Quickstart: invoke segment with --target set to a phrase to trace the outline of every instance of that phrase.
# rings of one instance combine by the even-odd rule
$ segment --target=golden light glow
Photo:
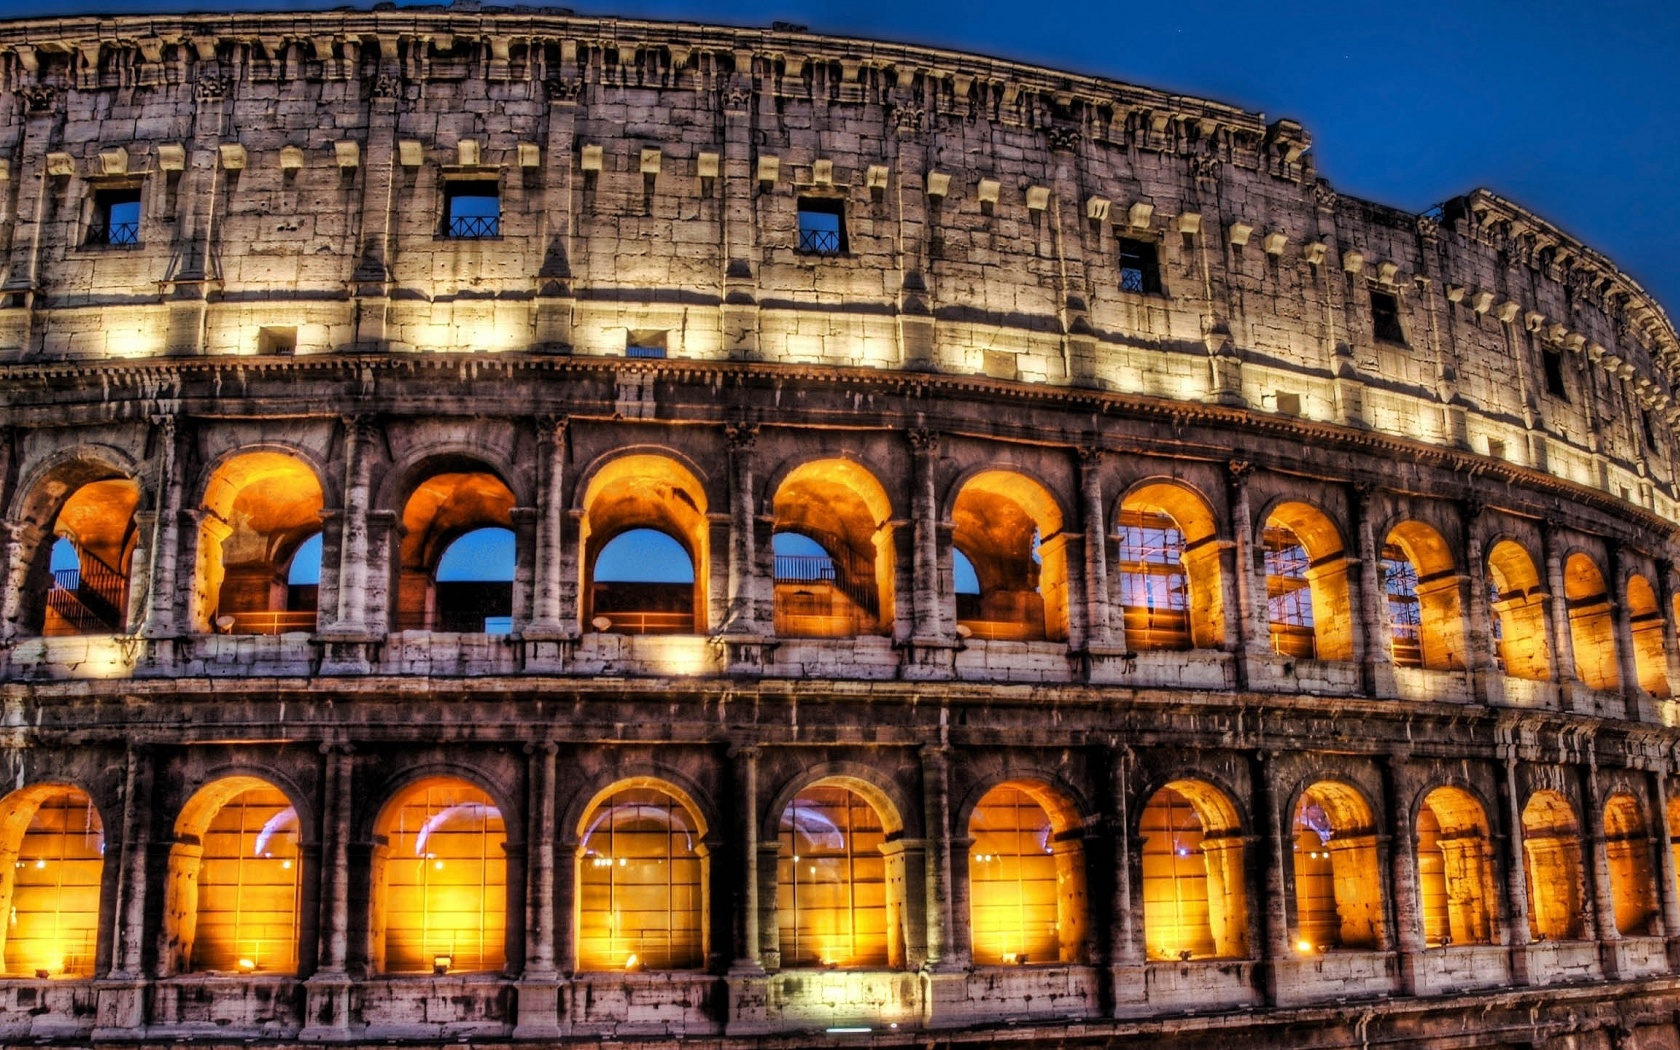
[[[295,864],[299,837],[298,816],[283,793],[261,783],[241,790],[218,807],[197,837],[203,844],[196,879],[195,929],[191,933],[191,967],[194,971],[295,972],[297,964],[299,870]]]
[[[1583,932],[1582,915],[1581,846],[1575,812],[1567,800],[1556,791],[1544,790],[1535,793],[1525,806],[1522,817],[1525,870],[1529,899],[1530,933],[1535,939],[1565,940],[1579,938]]]
[[[386,972],[433,972],[437,959],[448,957],[451,971],[482,971],[499,969],[505,963],[506,885],[505,825],[499,811],[486,793],[464,782],[440,778],[419,782],[387,805],[378,825],[386,840],[379,902],[384,918],[383,959]]]
[[[987,793],[970,818],[969,833],[974,842],[969,856],[972,944],[974,960],[981,964],[1015,964],[1059,961],[1059,882],[1052,842],[1052,823],[1049,813],[1023,790],[1003,784]]]
[[[0,853],[16,849],[11,880],[0,880],[0,905],[9,919],[0,931],[4,944],[4,967],[7,974],[85,977],[93,974],[97,942],[104,841],[99,817],[87,795],[73,788],[55,788],[34,797],[20,791],[0,807],[0,829],[8,826],[7,811],[19,816],[32,805],[36,806],[20,839],[0,843]]]
[[[1246,904],[1244,886],[1242,837],[1235,808],[1221,791],[1201,781],[1183,780],[1168,784],[1151,797],[1140,818],[1139,830],[1145,842],[1142,849],[1146,952],[1149,959],[1185,961],[1201,957],[1238,957],[1246,954]]]
[[[1381,942],[1382,904],[1377,848],[1369,806],[1358,792],[1344,784],[1326,781],[1311,786],[1302,796],[1295,812],[1293,862],[1296,916],[1301,938],[1321,948],[1374,948]]]
[[[704,965],[703,919],[705,894],[704,863],[699,824],[687,807],[669,793],[650,787],[627,787],[597,801],[586,817],[580,847],[578,910],[578,962],[581,970],[691,969]]]
[[[1487,901],[1494,898],[1495,888],[1491,883],[1489,834],[1481,805],[1466,791],[1453,787],[1441,787],[1428,794],[1417,816],[1417,851],[1419,894],[1426,945],[1485,944],[1491,939]]]
[[[882,818],[865,798],[842,786],[816,785],[800,793],[783,813],[780,831],[781,854],[778,865],[778,907],[781,955],[783,967],[880,966],[888,965],[886,860],[881,850],[886,838]]]

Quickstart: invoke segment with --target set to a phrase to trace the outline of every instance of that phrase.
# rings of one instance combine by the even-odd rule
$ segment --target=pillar
[[[1609,587],[1620,692],[1630,703],[1624,713],[1628,717],[1637,718],[1636,701],[1642,694],[1635,656],[1631,618],[1627,598],[1627,584],[1630,573],[1625,551],[1619,543],[1608,542]]]
[[[345,490],[337,594],[338,600],[333,633],[357,637],[366,631],[366,591],[369,578],[368,551],[368,512],[370,500],[370,458],[367,446],[371,438],[371,419],[366,416],[348,416],[343,419],[345,459]]]
[[[20,523],[0,522],[0,641],[10,640],[21,632],[22,598],[27,586],[28,565],[22,540],[26,527]]]
[[[1271,650],[1263,555],[1255,541],[1256,529],[1248,487],[1253,465],[1243,460],[1232,460],[1227,465],[1226,477],[1233,544],[1225,572],[1227,636],[1239,654],[1239,687],[1247,687],[1251,678],[1247,665],[1250,659],[1268,657]]]
[[[1671,695],[1680,695],[1680,637],[1677,633],[1675,605],[1674,564],[1665,558],[1657,562],[1657,574],[1656,588],[1662,625],[1664,658],[1664,664]]]
[[[126,752],[123,789],[122,836],[118,860],[117,899],[112,910],[115,924],[111,968],[97,989],[95,1038],[130,1038],[144,1023],[144,949],[151,832],[153,813],[151,793],[154,777],[154,760],[149,746],[130,744]]]
[[[361,249],[353,272],[354,346],[358,352],[376,352],[388,349],[388,319],[392,283],[389,258],[399,205],[399,192],[396,137],[399,120],[397,96],[402,74],[397,60],[398,37],[382,33],[372,41],[378,49],[378,74],[369,83],[367,140],[358,162],[362,181],[356,245]],[[354,80],[349,89],[354,94]]]
[[[140,633],[150,639],[169,638],[179,633],[176,613],[180,515],[183,499],[183,437],[175,415],[166,415],[153,420],[154,457],[156,465],[152,481],[158,502],[154,535],[150,544],[151,563],[148,575],[150,583],[146,596]]]
[[[1567,685],[1576,681],[1576,665],[1564,583],[1560,540],[1554,527],[1544,520],[1541,524],[1542,549],[1549,600],[1549,619],[1551,651],[1554,655],[1556,680],[1567,694]]]
[[[1369,486],[1356,486],[1351,502],[1359,554],[1359,592],[1357,608],[1363,640],[1361,657],[1367,695],[1388,699],[1397,695],[1391,648],[1392,634],[1389,622],[1381,558],[1382,549],[1374,534],[1372,503],[1377,491]]]
[[[1607,979],[1616,979],[1619,975],[1617,943],[1622,939],[1614,917],[1614,898],[1611,884],[1604,819],[1604,800],[1598,781],[1595,756],[1589,754],[1587,765],[1579,768],[1583,796],[1584,867],[1591,884],[1588,896],[1604,974]]]
[[[560,983],[555,958],[556,755],[559,748],[553,741],[527,747],[529,791],[528,810],[533,816],[529,833],[527,915],[526,955],[518,987],[515,1039],[559,1039],[558,1008]]]
[[[1081,513],[1084,524],[1084,642],[1086,650],[1125,649],[1122,623],[1116,630],[1110,605],[1107,550],[1108,536],[1105,520],[1101,470],[1106,451],[1097,447],[1078,448],[1081,494]]]
[[[1276,786],[1273,782],[1275,767],[1272,756],[1256,751],[1249,761],[1250,782],[1256,837],[1261,847],[1259,891],[1262,897],[1258,912],[1260,970],[1258,982],[1269,1003],[1276,1005],[1280,999],[1281,965],[1291,959],[1288,889],[1284,858],[1292,856],[1288,824],[1280,810]]]
[[[1506,874],[1505,893],[1509,918],[1507,924],[1512,979],[1515,984],[1524,985],[1531,983],[1527,947],[1531,942],[1527,878],[1527,864],[1522,817],[1523,804],[1517,781],[1517,761],[1514,745],[1506,745],[1500,791],[1505,810],[1503,817],[1506,828]]]
[[[758,765],[761,751],[756,745],[731,748],[736,796],[735,818],[740,835],[738,858],[740,866],[736,888],[733,937],[735,957],[730,970],[735,974],[761,973],[764,968],[760,960],[760,895],[759,876]]]
[[[305,982],[306,1022],[298,1038],[307,1041],[341,1041],[349,1038],[351,1021],[350,978],[350,841],[352,833],[354,749],[347,743],[322,744],[323,765],[322,792],[324,814],[320,906],[320,944],[317,971]]]
[[[753,452],[758,432],[758,426],[738,423],[726,425],[725,434],[729,471],[729,522],[727,568],[727,602],[721,634],[765,635],[764,611],[766,606],[764,581],[760,578],[755,531]]]
[[[1137,1014],[1146,1002],[1143,933],[1134,901],[1134,874],[1137,870],[1132,829],[1130,790],[1133,757],[1130,748],[1110,748],[1108,796],[1113,872],[1109,912],[1110,921],[1108,971],[1113,1007],[1116,1017]]]
[[[1490,601],[1486,557],[1479,529],[1483,506],[1479,501],[1469,501],[1461,506],[1461,518],[1465,534],[1466,562],[1468,593],[1463,604],[1467,637],[1466,667],[1469,672],[1473,699],[1483,703],[1496,703],[1504,699],[1502,678],[1492,648],[1492,618],[1494,614]]]
[[[576,66],[576,40],[559,40],[560,68],[545,81],[548,109],[548,125],[543,154],[542,182],[543,258],[538,274],[534,310],[535,348],[557,352],[569,352],[572,346],[575,300],[570,265],[574,200],[575,130],[578,100],[585,87]]]
[[[1416,865],[1416,842],[1410,804],[1403,786],[1403,758],[1389,754],[1382,763],[1384,792],[1389,810],[1390,846],[1389,867],[1394,905],[1395,927],[1393,946],[1396,951],[1402,993],[1410,995],[1419,993],[1418,955],[1426,948],[1422,926]]]
[[[1652,793],[1655,811],[1652,823],[1655,834],[1658,855],[1657,876],[1660,905],[1670,970],[1680,969],[1680,873],[1675,862],[1673,846],[1674,828],[1669,814],[1668,769],[1664,765],[1651,774]]]
[[[538,459],[538,490],[534,549],[532,622],[524,633],[527,638],[556,638],[565,633],[562,627],[562,560],[561,549],[563,532],[565,463],[567,449],[568,417],[543,417],[537,421]],[[575,615],[570,627],[576,633]]]
[[[954,970],[963,968],[967,960],[958,958],[953,945],[953,933],[956,924],[952,898],[953,870],[950,842],[952,833],[949,791],[949,748],[941,744],[928,744],[920,748],[924,809],[927,837],[926,860],[926,882],[927,912],[926,921],[927,961],[934,970]]]
[[[914,620],[913,642],[917,644],[942,644],[950,637],[940,587],[941,571],[938,536],[939,514],[935,472],[937,466],[940,438],[936,432],[916,428],[907,434],[913,451],[912,524],[914,558],[912,572],[912,601]]]

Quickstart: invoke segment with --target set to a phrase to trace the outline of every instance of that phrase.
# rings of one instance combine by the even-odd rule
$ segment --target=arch
[[[1625,936],[1642,936],[1650,933],[1658,912],[1658,905],[1649,837],[1642,806],[1631,794],[1617,793],[1606,800],[1604,814],[1605,843],[1614,921],[1618,932]]]
[[[1305,502],[1281,502],[1266,516],[1262,534],[1271,640],[1274,651],[1295,658],[1346,661],[1354,659],[1353,627],[1356,617],[1351,601],[1346,550],[1339,530],[1322,510]]]
[[[1359,789],[1343,782],[1324,780],[1307,787],[1297,801],[1292,822],[1294,845],[1293,859],[1296,947],[1305,953],[1339,949],[1376,950],[1383,945],[1383,900],[1374,822],[1371,808]]]
[[[1494,651],[1505,674],[1517,678],[1545,681],[1552,677],[1552,660],[1547,631],[1546,589],[1534,562],[1526,549],[1512,539],[1501,539],[1493,544],[1487,556],[1491,604]]]
[[[98,949],[104,845],[101,815],[86,792],[68,784],[50,783],[20,788],[0,800],[0,917],[0,971],[7,975],[89,977],[94,974]]]
[[[1627,579],[1626,600],[1631,629],[1631,636],[1635,667],[1640,688],[1656,697],[1667,698],[1671,693],[1664,642],[1665,622],[1655,588],[1643,575],[1634,574]]]
[[[1575,551],[1564,562],[1564,588],[1577,678],[1589,688],[1608,691],[1619,690],[1620,682],[1611,596],[1603,574],[1596,562],[1584,552]]]
[[[286,572],[295,549],[319,530],[324,497],[318,474],[306,459],[292,453],[263,449],[232,454],[212,469],[204,488],[198,544],[194,628],[203,631],[214,629],[235,633],[271,634],[315,628],[315,610],[287,611],[291,597]]]
[[[60,504],[48,533],[40,538],[25,590],[35,597],[21,613],[29,628],[45,636],[122,633],[129,619],[131,563],[139,538],[135,519],[142,495],[137,481],[127,477],[110,477],[79,484]],[[60,557],[67,547],[75,555],[70,559]]]
[[[169,857],[166,890],[166,940],[169,956],[162,964],[167,972],[197,971],[294,973],[297,968],[301,886],[303,825],[297,808],[283,790],[264,778],[241,773],[214,780],[197,791],[178,814]]]
[[[981,587],[977,601],[959,602],[958,621],[973,637],[1006,640],[1066,639],[1068,626],[1068,571],[1062,509],[1046,487],[1024,474],[1009,470],[983,469],[967,477],[951,505],[952,542],[971,562]]]
[[[56,517],[64,500],[78,488],[91,482],[114,479],[138,480],[139,470],[133,458],[121,449],[102,443],[88,442],[62,448],[20,470],[17,487],[7,511],[9,520],[40,528]]]
[[[1392,657],[1395,665],[1437,670],[1462,670],[1465,665],[1465,631],[1459,572],[1452,551],[1437,529],[1414,520],[1398,523],[1387,535],[1382,553],[1385,592],[1389,613]]]
[[[1052,786],[1036,780],[1010,780],[995,785],[977,801],[968,818],[969,853],[968,874],[973,957],[978,964],[991,965],[1081,961],[1085,936],[1085,864],[1079,816],[1073,804]]]
[[[1148,959],[1184,961],[1193,958],[1240,958],[1248,956],[1244,842],[1239,815],[1226,792],[1205,781],[1179,778],[1161,787],[1150,796],[1140,816],[1145,945]]]
[[[802,463],[783,476],[773,496],[773,536],[788,533],[804,536],[822,548],[822,556],[774,554],[774,612],[777,636],[841,636],[886,632],[893,620],[894,574],[891,502],[876,476],[850,459],[832,458]]]
[[[446,474],[487,475],[513,494],[513,506],[529,506],[533,500],[527,475],[514,469],[503,452],[491,445],[452,441],[440,444],[430,444],[423,450],[390,467],[381,480],[372,505],[383,508],[396,508],[406,503],[423,483],[433,477]]]
[[[801,788],[780,812],[777,833],[777,909],[778,937],[782,968],[819,967],[901,968],[905,963],[903,853],[891,844],[891,821],[868,784],[852,778],[828,777]]]
[[[1498,900],[1494,874],[1490,831],[1481,802],[1465,788],[1444,785],[1429,792],[1420,803],[1415,822],[1420,909],[1426,946],[1491,944],[1493,902]]]
[[[695,633],[707,624],[709,540],[706,493],[700,480],[674,456],[636,451],[608,461],[589,477],[583,496],[583,512],[580,530],[583,623],[592,631],[599,620],[608,620],[608,630],[620,633]],[[630,588],[595,579],[596,562],[607,545],[621,534],[644,528],[671,537],[685,550],[693,570],[692,584],[639,584]]]
[[[435,624],[438,630],[473,633],[506,634],[512,631],[513,595],[517,556],[515,535],[511,529],[491,526],[476,528],[456,536],[440,554],[434,571],[435,603]]]
[[[1154,649],[1218,648],[1225,643],[1225,619],[1220,548],[1215,515],[1202,497],[1183,484],[1157,479],[1134,486],[1120,501],[1118,514],[1120,583],[1127,645],[1131,650]]]
[[[1583,936],[1582,907],[1583,895],[1581,846],[1578,823],[1574,809],[1560,793],[1549,789],[1535,792],[1525,805],[1522,815],[1523,841],[1531,936],[1536,940],[1576,940]]]
[[[504,967],[507,908],[507,830],[500,810],[486,791],[461,779],[431,776],[413,782],[385,804],[376,821],[372,874],[373,896],[370,931],[375,968],[384,972],[487,971]]]
[[[578,966],[580,970],[696,969],[704,966],[708,955],[705,917],[709,912],[708,850],[703,841],[706,831],[704,820],[688,795],[674,786],[649,777],[621,781],[595,795],[578,826]]]
[[[484,581],[440,581],[438,571],[445,555],[456,542],[471,534],[495,530],[511,534],[515,495],[503,478],[477,462],[454,460],[444,464],[434,459],[427,464],[442,469],[419,480],[404,503],[401,520],[404,530],[400,544],[395,615],[397,628],[485,634],[492,626],[510,629],[513,609],[513,577]]]

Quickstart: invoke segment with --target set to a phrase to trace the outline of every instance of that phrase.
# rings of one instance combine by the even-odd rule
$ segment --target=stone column
[[[896,253],[898,288],[897,319],[902,367],[917,370],[936,369],[937,340],[933,290],[929,271],[929,212],[926,178],[928,145],[924,129],[924,107],[901,98],[888,100],[888,122],[896,131],[886,142],[893,164],[891,199],[896,206],[897,230]]]
[[[1554,527],[1542,520],[1541,527],[1542,550],[1549,600],[1550,650],[1555,658],[1554,676],[1564,693],[1564,699],[1567,705],[1567,686],[1577,680],[1571,628],[1567,605],[1559,538]]]
[[[1466,667],[1469,672],[1473,698],[1483,703],[1496,703],[1504,699],[1502,677],[1492,649],[1492,618],[1494,614],[1490,601],[1485,551],[1478,529],[1484,507],[1479,501],[1471,500],[1461,505],[1461,518],[1465,534],[1466,571],[1468,592],[1463,601],[1467,635]]]
[[[527,839],[532,844],[528,854],[527,933],[525,963],[518,986],[518,1015],[514,1035],[515,1039],[556,1039],[561,1035],[558,1019],[559,978],[555,957],[556,758],[558,747],[553,741],[528,746],[529,811],[533,816]]]
[[[1657,841],[1657,874],[1660,905],[1670,970],[1680,969],[1680,874],[1675,863],[1673,847],[1674,826],[1669,813],[1668,766],[1664,763],[1652,772],[1650,776],[1655,811],[1652,823]]]
[[[1674,564],[1665,558],[1657,562],[1657,591],[1663,636],[1664,664],[1671,695],[1680,690],[1680,636],[1675,607]]]
[[[338,568],[338,604],[333,633],[360,637],[366,630],[366,591],[369,579],[367,518],[370,501],[371,471],[368,446],[372,432],[372,422],[369,416],[347,416],[343,418],[345,461],[345,485],[340,564]]]
[[[322,792],[324,815],[320,904],[322,919],[318,968],[305,984],[306,1023],[298,1038],[308,1041],[340,1041],[349,1038],[351,1021],[350,990],[350,841],[352,834],[354,749],[346,743],[322,744],[323,763]]]
[[[1239,687],[1247,687],[1252,677],[1247,666],[1250,659],[1268,657],[1271,651],[1263,552],[1256,540],[1256,530],[1248,488],[1253,469],[1249,462],[1233,459],[1225,466],[1233,541],[1232,552],[1225,575],[1227,636],[1238,654]]]
[[[30,567],[22,540],[26,527],[20,523],[0,522],[0,577],[0,642],[14,638],[21,632],[22,598],[27,586],[27,578]]]
[[[950,971],[964,968],[967,960],[958,958],[953,946],[953,935],[956,925],[952,896],[953,870],[950,842],[952,833],[949,791],[949,748],[942,744],[927,744],[920,749],[924,811],[927,835],[926,868],[927,924],[927,961],[934,970]]]
[[[362,181],[356,245],[357,263],[353,273],[354,345],[358,352],[376,352],[388,349],[387,326],[392,285],[390,260],[396,216],[400,208],[396,137],[399,120],[397,109],[402,73],[397,61],[398,37],[381,33],[374,42],[379,52],[377,74],[371,82],[368,102],[367,141],[358,163]],[[352,79],[350,90],[354,92],[356,82]]]
[[[1427,947],[1422,926],[1416,863],[1417,844],[1407,790],[1403,782],[1403,756],[1389,755],[1384,757],[1382,766],[1385,795],[1389,810],[1390,846],[1390,878],[1395,920],[1394,947],[1396,951],[1402,994],[1414,995],[1419,993],[1417,957]]]
[[[149,746],[130,743],[125,760],[121,841],[118,859],[117,898],[112,909],[115,923],[111,968],[98,987],[95,1038],[132,1037],[144,1022],[144,943],[153,812],[151,795],[154,777],[154,759]]]
[[[168,415],[153,419],[154,458],[156,462],[153,485],[158,501],[154,535],[151,542],[150,586],[146,596],[140,631],[147,639],[165,639],[180,633],[176,613],[177,589],[177,569],[180,550],[179,530],[185,472],[182,455],[184,442],[176,416]]]
[[[724,428],[730,470],[727,603],[721,634],[758,636],[765,634],[764,609],[766,605],[763,582],[759,575],[755,531],[753,451],[759,429],[755,424],[731,423]]]
[[[1527,868],[1522,817],[1522,801],[1517,782],[1517,759],[1514,745],[1502,745],[1506,751],[1503,762],[1503,774],[1499,792],[1504,805],[1506,878],[1505,887],[1509,919],[1507,926],[1512,978],[1515,984],[1524,985],[1531,983],[1527,947],[1531,941],[1528,901]]]
[[[1083,135],[1079,127],[1051,126],[1047,133],[1052,191],[1047,214],[1057,255],[1058,311],[1063,331],[1063,365],[1071,385],[1094,386],[1097,379],[1095,334],[1090,323],[1090,285],[1086,274],[1087,229],[1106,225],[1110,203],[1101,197],[1083,197],[1080,157]],[[1099,232],[1090,252],[1099,254],[1103,249]]]
[[[723,191],[722,226],[724,264],[720,313],[725,349],[733,359],[755,359],[758,355],[759,311],[757,300],[757,274],[761,259],[757,242],[758,224],[753,194],[759,183],[754,167],[754,144],[752,53],[744,48],[735,54],[736,73],[722,95],[723,122]]]
[[[543,259],[537,275],[534,319],[535,347],[556,352],[571,352],[575,301],[570,264],[572,248],[575,127],[579,100],[585,85],[576,67],[576,40],[558,41],[561,63],[543,82],[548,102],[548,126],[543,155]]]
[[[1125,649],[1123,622],[1116,630],[1109,601],[1108,544],[1101,470],[1106,451],[1097,447],[1078,448],[1081,490],[1081,510],[1084,526],[1085,649],[1095,651]]]
[[[1380,698],[1390,698],[1397,695],[1391,646],[1392,639],[1382,567],[1382,547],[1375,536],[1372,520],[1372,503],[1377,491],[1373,487],[1361,485],[1356,487],[1351,500],[1360,561],[1358,612],[1363,636],[1362,663],[1367,694]]]
[[[566,444],[569,421],[566,416],[540,418],[537,422],[538,450],[538,479],[537,514],[535,534],[533,583],[533,620],[524,633],[529,638],[557,638],[563,634],[561,612],[562,564],[561,550],[563,527]]]
[[[1632,625],[1626,591],[1629,569],[1625,552],[1619,543],[1608,542],[1609,580],[1608,584],[1621,695],[1627,699],[1626,717],[1637,718],[1637,699],[1643,692],[1638,673],[1634,649]]]
[[[1589,898],[1604,975],[1608,980],[1620,977],[1618,942],[1622,939],[1615,920],[1604,818],[1604,801],[1597,777],[1596,757],[1589,752],[1587,765],[1579,767],[1583,801],[1584,865],[1591,884]]]
[[[1260,969],[1258,982],[1269,1003],[1276,1005],[1279,999],[1281,977],[1279,967],[1291,958],[1285,858],[1292,856],[1288,821],[1278,808],[1276,786],[1272,781],[1274,766],[1266,752],[1257,752],[1250,758],[1249,769],[1257,841],[1261,847],[1261,906],[1258,911]]]
[[[735,958],[731,966],[731,973],[741,975],[761,973],[764,968],[760,960],[760,927],[758,766],[760,747],[748,745],[732,748],[728,754],[733,761],[734,783],[736,794],[735,816],[740,836],[738,858],[741,866],[736,887],[737,903],[734,912],[733,934]]]
[[[1129,748],[1121,746],[1109,750],[1108,819],[1112,836],[1113,881],[1111,885],[1108,974],[1115,1017],[1137,1014],[1145,1002],[1143,932],[1136,920],[1133,877],[1136,868],[1133,847],[1130,787],[1133,756]]]
[[[935,477],[939,448],[939,434],[929,430],[915,429],[908,433],[914,460],[912,500],[914,562],[913,566],[912,599],[915,629],[912,641],[916,644],[945,644],[950,636],[940,586],[941,568],[939,556],[938,528],[940,517]]]

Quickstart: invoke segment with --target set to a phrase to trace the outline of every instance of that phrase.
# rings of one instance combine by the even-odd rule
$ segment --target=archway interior
[[[976,806],[969,819],[969,870],[971,949],[974,961],[985,966],[1078,961],[1083,937],[1083,851],[1076,831],[1081,826],[1071,805],[1057,792],[1035,781],[1010,781],[990,789]]]
[[[1630,622],[1635,666],[1640,688],[1656,697],[1667,698],[1671,693],[1664,642],[1664,623],[1656,591],[1646,577],[1634,575],[1628,579],[1626,599]]]
[[[137,539],[135,516],[141,494],[137,482],[124,477],[89,482],[77,488],[63,504],[54,522],[48,556],[50,580],[42,615],[41,634],[48,636],[114,633],[123,630],[128,618],[130,561]]]
[[[1157,790],[1143,809],[1139,829],[1142,839],[1142,883],[1146,953],[1151,960],[1186,961],[1195,958],[1240,957],[1246,954],[1246,907],[1242,839],[1236,811],[1224,793],[1204,782],[1182,779]]]
[[[507,859],[505,825],[500,811],[484,791],[460,780],[434,777],[411,786],[385,806],[377,826],[376,885],[380,889],[375,934],[376,960],[386,973],[492,971],[505,965]]]
[[[1215,519],[1201,498],[1179,485],[1158,481],[1135,490],[1123,500],[1118,519],[1120,588],[1127,646],[1133,650],[1216,648],[1224,643],[1224,621],[1220,558]]]
[[[302,604],[304,595],[292,593],[288,572],[298,547],[320,531],[320,515],[324,504],[322,488],[312,469],[299,458],[278,452],[262,451],[239,455],[222,464],[211,477],[204,496],[205,515],[201,527],[201,583],[205,613],[199,629],[267,634],[314,629],[316,612],[312,607],[293,610],[294,597]]]
[[[1419,894],[1426,946],[1485,944],[1491,942],[1491,917],[1488,902],[1496,898],[1492,883],[1489,829],[1481,805],[1465,790],[1451,786],[1434,789],[1425,799],[1418,813],[1416,827]]]
[[[0,877],[0,914],[7,918],[0,928],[4,972],[11,976],[90,977],[95,971],[105,842],[99,815],[86,793],[72,787],[54,786],[19,790],[0,804],[0,865],[8,877]]]
[[[705,853],[700,822],[683,802],[655,786],[622,786],[596,802],[586,815],[579,848],[578,965],[581,970],[674,970],[699,968],[705,964]]]
[[[708,624],[706,604],[710,525],[704,489],[692,473],[675,460],[659,455],[635,454],[611,461],[591,478],[584,493],[580,540],[583,549],[584,629],[633,634],[691,634]]]
[[[1376,950],[1382,945],[1382,881],[1370,808],[1361,795],[1349,785],[1325,781],[1308,788],[1299,800],[1293,823],[1297,950],[1307,953],[1343,949]]]
[[[777,912],[782,967],[881,967],[898,964],[902,952],[889,943],[890,909],[885,825],[878,809],[861,794],[837,782],[823,782],[802,790],[783,811],[779,829]]]
[[[1620,681],[1611,598],[1602,573],[1596,563],[1585,553],[1577,552],[1570,555],[1564,566],[1565,596],[1576,668],[1576,677],[1589,688],[1615,692],[1620,686]]]
[[[1650,932],[1658,912],[1658,906],[1650,845],[1642,809],[1638,801],[1629,794],[1616,794],[1606,802],[1604,816],[1606,854],[1609,868],[1614,920],[1619,933],[1625,936],[1643,936]]]
[[[892,551],[889,502],[877,479],[850,460],[833,459],[804,464],[792,471],[778,487],[773,502],[774,519],[773,556],[776,634],[783,636],[836,637],[879,632],[891,623]]]
[[[1304,503],[1285,503],[1276,508],[1267,520],[1261,536],[1267,584],[1268,618],[1273,649],[1280,654],[1296,658],[1343,661],[1353,659],[1353,614],[1347,577],[1348,567],[1341,538],[1326,514]]]
[[[299,893],[302,879],[298,815],[285,795],[271,784],[249,777],[234,777],[206,786],[187,804],[177,822],[175,843],[171,851],[172,945],[193,972],[296,972],[299,928]]]
[[[1540,681],[1550,680],[1552,660],[1547,635],[1545,590],[1533,560],[1522,546],[1511,540],[1501,540],[1488,552],[1487,563],[1493,617],[1490,625],[1497,659],[1504,673],[1511,677]]]
[[[431,474],[417,485],[404,506],[395,624],[400,629],[478,633],[511,630],[514,569],[512,518],[515,496],[498,476],[463,462],[458,468]],[[450,573],[441,573],[444,561],[459,541],[467,542],[450,560]]]
[[[1573,807],[1557,791],[1543,790],[1535,793],[1525,806],[1522,815],[1525,874],[1529,903],[1530,934],[1535,941],[1577,940],[1583,935],[1582,908],[1583,893],[1579,828]]]
[[[992,470],[975,475],[964,484],[952,508],[952,545],[966,557],[974,572],[979,592],[970,599],[956,589],[958,622],[973,637],[989,640],[1062,640],[1067,636],[1067,568],[1061,511],[1042,484],[1010,471]]]
[[[1391,655],[1396,666],[1455,671],[1464,667],[1464,632],[1460,581],[1449,546],[1437,531],[1421,522],[1409,521],[1396,526],[1389,535],[1382,551],[1382,563],[1391,634]]]

